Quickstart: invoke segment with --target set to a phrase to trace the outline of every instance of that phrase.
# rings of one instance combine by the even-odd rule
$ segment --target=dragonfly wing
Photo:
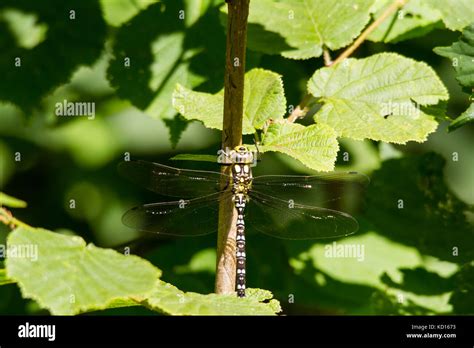
[[[135,183],[149,190],[163,195],[185,199],[207,195],[221,191],[221,180],[225,183],[230,182],[230,177],[217,172],[180,169],[146,161],[126,161],[120,163],[118,169],[121,174]]]
[[[333,238],[345,236],[355,233],[358,228],[358,222],[350,215],[339,211],[317,207],[291,203],[280,199],[255,192],[251,192],[249,205],[246,211],[245,219],[249,228],[278,238],[299,240],[314,239]]]
[[[326,173],[308,176],[284,175],[267,175],[255,177],[252,184],[252,190],[256,191],[265,195],[277,197],[283,200],[305,205],[316,206],[326,206],[331,205],[339,208],[340,201],[348,195],[356,197],[360,197],[364,190],[368,185],[370,181],[366,175],[354,172],[346,172],[342,173]]]
[[[224,199],[229,199],[231,194],[229,190],[224,193],[218,193],[194,199],[159,203],[147,204],[133,208],[126,212],[122,218],[123,223],[127,226],[145,232],[150,232],[167,235],[186,236],[198,236],[212,233],[217,231],[218,227],[218,221],[219,203]]]

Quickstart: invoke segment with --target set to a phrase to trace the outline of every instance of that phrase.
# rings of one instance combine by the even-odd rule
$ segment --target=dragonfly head
[[[233,163],[240,164],[249,164],[253,163],[254,159],[254,155],[252,151],[250,151],[247,147],[243,145],[239,145],[234,148],[232,159],[233,159]]]

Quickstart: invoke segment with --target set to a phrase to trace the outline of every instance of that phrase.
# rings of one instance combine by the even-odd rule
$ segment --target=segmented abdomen
[[[252,180],[252,175],[250,167],[248,164],[234,164],[232,169],[233,179],[233,198],[235,207],[238,215],[236,225],[236,289],[238,297],[245,297],[246,281],[246,265],[245,242],[245,225],[244,218],[246,203],[248,199],[248,192],[250,188]]]

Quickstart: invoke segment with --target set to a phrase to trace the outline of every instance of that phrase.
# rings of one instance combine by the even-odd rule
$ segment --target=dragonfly
[[[246,225],[260,232],[277,238],[299,240],[343,237],[355,233],[359,227],[356,219],[349,214],[338,210],[324,207],[341,199],[341,189],[355,191],[357,195],[370,183],[367,176],[358,172],[328,173],[307,176],[297,175],[264,175],[253,177],[252,168],[256,156],[248,147],[241,145],[226,153],[227,163],[232,166],[229,175],[220,172],[182,169],[140,160],[125,161],[119,164],[119,172],[128,179],[155,193],[173,198],[173,200],[142,205],[129,210],[122,216],[122,222],[127,226],[141,231],[176,236],[200,236],[218,231],[219,211],[220,203],[224,200],[232,200],[237,217],[235,224],[236,234],[236,292],[238,297],[245,297],[246,281],[246,256],[245,239]]]

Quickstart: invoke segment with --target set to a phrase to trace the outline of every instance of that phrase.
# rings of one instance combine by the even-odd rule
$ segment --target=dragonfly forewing
[[[149,232],[166,235],[183,236],[197,236],[204,235],[216,232],[218,228],[219,204],[223,199],[231,199],[231,191],[227,191],[222,193],[217,193],[193,199],[183,199],[176,201],[147,204],[133,208],[128,211],[123,215],[122,220],[126,226],[145,232]]]
[[[225,184],[230,182],[230,177],[219,172],[194,170],[180,169],[156,163],[138,160],[140,161],[126,161],[120,163],[118,169],[121,174],[133,182],[151,191],[159,194],[182,199],[186,199],[209,195],[220,191]]]

